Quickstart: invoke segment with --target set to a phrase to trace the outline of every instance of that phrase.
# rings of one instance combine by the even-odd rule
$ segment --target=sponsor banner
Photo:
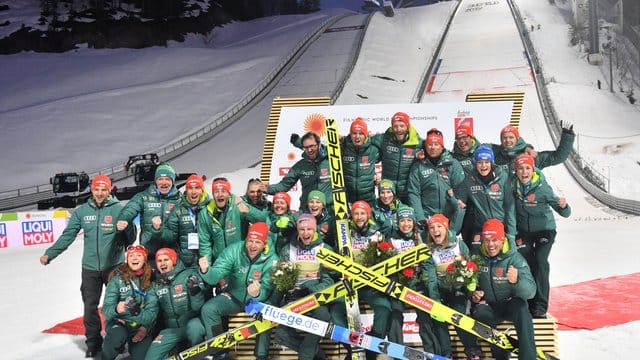
[[[269,175],[269,183],[278,183],[289,170],[301,157],[303,151],[290,144],[289,140],[291,133],[303,134],[310,131],[318,133],[326,145],[325,126],[325,118],[335,118],[339,135],[348,135],[351,122],[357,117],[362,117],[366,122],[371,135],[385,132],[390,126],[390,119],[398,110],[410,115],[412,125],[423,139],[430,128],[438,128],[443,134],[446,148],[451,149],[454,143],[455,125],[465,123],[471,125],[477,139],[484,143],[499,143],[499,130],[509,123],[513,105],[513,101],[496,101],[494,102],[468,102],[401,104],[346,105],[295,107],[282,107],[275,137],[272,163]],[[290,189],[292,209],[299,209],[300,186]],[[376,170],[382,170],[377,165]]]
[[[66,226],[69,213],[67,210],[56,210],[52,211],[36,211],[30,212],[0,213],[0,249],[39,245],[44,244],[51,244],[59,237]]]
[[[415,312],[404,313],[403,334],[403,338],[404,344],[417,343],[421,342],[419,335],[419,330]],[[366,333],[371,331],[373,323],[373,313],[368,313],[366,314],[361,314],[360,319],[362,324],[362,328],[361,332]]]

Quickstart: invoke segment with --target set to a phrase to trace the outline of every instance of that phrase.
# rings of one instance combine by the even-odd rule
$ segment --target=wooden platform
[[[557,324],[555,319],[549,315],[547,319],[534,319],[534,325],[536,345],[544,351],[554,356],[558,356],[557,332]],[[274,341],[274,333],[272,331],[270,351],[270,359],[294,360],[297,359],[297,353],[281,346],[277,345]],[[249,339],[238,344],[235,349],[231,353],[235,359],[253,359],[254,343],[254,339]],[[321,345],[329,359],[342,359],[346,353],[344,349],[341,345],[329,340],[322,340]],[[453,352],[454,359],[465,359],[464,350],[454,330],[453,326],[449,326],[449,331],[452,338]],[[230,318],[230,328],[234,328],[252,320],[250,316],[243,313]],[[506,331],[515,338],[516,336],[512,323],[503,323],[498,326],[498,330]],[[483,341],[479,342],[486,357],[492,357],[489,349],[489,344]],[[409,343],[408,345],[419,349],[423,349],[421,343]],[[511,359],[517,359],[517,355],[512,355]]]

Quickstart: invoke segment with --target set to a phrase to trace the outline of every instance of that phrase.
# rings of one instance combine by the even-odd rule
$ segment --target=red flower
[[[472,261],[468,261],[466,265],[466,268],[471,270],[476,271],[478,270],[478,267],[476,263]]]
[[[447,266],[446,271],[447,272],[453,272],[455,268],[455,263],[451,263]]]
[[[382,251],[386,251],[393,250],[393,246],[391,243],[387,242],[379,242],[378,244],[378,248]]]
[[[403,269],[402,273],[405,277],[410,278],[412,278],[414,275],[414,269],[410,267],[411,268],[407,268]]]

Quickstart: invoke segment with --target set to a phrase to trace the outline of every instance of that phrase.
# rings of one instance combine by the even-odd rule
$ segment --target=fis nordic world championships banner
[[[436,103],[321,106],[291,107],[283,107],[278,121],[273,151],[273,157],[269,177],[269,183],[277,183],[300,158],[303,152],[289,143],[291,133],[302,135],[307,132],[312,131],[320,135],[325,145],[325,118],[336,119],[340,135],[348,135],[351,122],[358,116],[366,121],[370,135],[382,133],[391,126],[390,119],[397,111],[405,112],[411,117],[411,124],[423,139],[430,128],[437,128],[443,133],[446,149],[451,150],[453,146],[455,129],[459,124],[465,123],[472,127],[475,136],[481,143],[499,143],[499,130],[510,122],[513,105],[513,101],[496,101],[492,102],[458,102]],[[292,200],[291,209],[299,209],[299,182],[289,193]]]
[[[30,246],[44,244],[52,244],[61,234],[67,223],[69,212],[65,210],[50,211],[20,212],[10,213],[0,213],[0,249],[4,248]]]

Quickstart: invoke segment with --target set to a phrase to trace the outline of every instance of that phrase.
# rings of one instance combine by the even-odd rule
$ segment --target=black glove
[[[420,231],[424,231],[428,228],[426,219],[417,222],[417,226]]]
[[[297,288],[293,288],[295,289],[288,290],[285,294],[284,298],[286,303],[288,303],[297,300],[306,296],[310,294],[310,291],[307,289]]]
[[[133,296],[128,296],[125,300],[125,307],[131,314],[135,316],[139,315],[141,308],[140,310],[140,305]]]
[[[562,120],[561,119],[560,124],[562,129],[562,133],[573,134],[575,134],[573,130],[573,124],[568,123],[564,122],[564,124]]]
[[[194,274],[187,278],[186,286],[190,295],[193,296],[197,294],[201,291],[201,289],[199,285],[200,281],[198,276]]]
[[[300,136],[298,134],[294,133],[292,133],[290,137],[290,143],[294,145],[297,143],[300,138]]]

